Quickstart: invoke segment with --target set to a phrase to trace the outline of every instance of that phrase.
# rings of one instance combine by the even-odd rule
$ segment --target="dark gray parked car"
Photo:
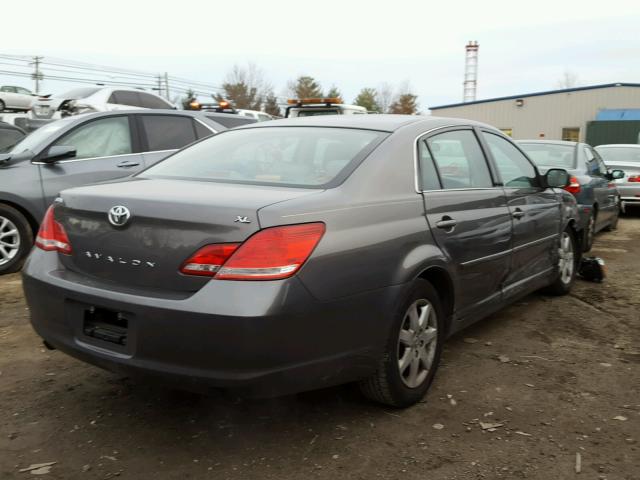
[[[615,229],[617,225],[620,211],[620,196],[613,180],[624,177],[624,172],[617,170],[609,171],[597,151],[588,144],[567,141],[533,140],[523,140],[517,142],[543,173],[550,168],[562,168],[568,170],[571,176],[570,184],[566,189],[575,196],[579,206],[581,221],[584,233],[583,246],[585,251],[589,251],[592,246],[596,233],[604,229]]]
[[[235,115],[167,110],[133,110],[79,115],[48,124],[27,136],[0,157],[0,274],[18,270],[31,247],[34,235],[46,210],[60,191],[66,188],[126,177],[154,164],[179,148],[227,128],[228,123],[235,126],[240,119],[245,124],[256,121]]]
[[[569,179],[566,170],[549,170],[544,177],[511,140],[492,127],[462,120],[393,115],[311,117],[260,123],[225,132],[188,147],[129,180],[67,190],[48,211],[22,275],[33,326],[49,346],[99,366],[132,375],[153,376],[190,388],[213,387],[236,388],[259,395],[293,392],[358,380],[367,396],[390,405],[407,406],[421,399],[434,377],[445,337],[544,286],[557,294],[567,293],[574,279],[579,249],[576,200],[563,189]]]

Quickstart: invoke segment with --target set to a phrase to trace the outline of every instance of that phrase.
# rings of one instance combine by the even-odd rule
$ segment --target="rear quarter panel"
[[[428,228],[421,195],[415,191],[412,130],[405,127],[390,136],[364,161],[342,185],[313,195],[266,207],[259,211],[261,227],[276,225],[323,221],[326,225],[326,233],[309,260],[299,272],[299,277],[314,297],[325,301],[410,282],[429,266],[436,265],[446,267],[444,257],[435,244]]]

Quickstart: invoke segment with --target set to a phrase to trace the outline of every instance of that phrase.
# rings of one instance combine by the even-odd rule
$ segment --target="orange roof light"
[[[200,103],[197,101],[191,101],[189,104],[190,108],[195,110],[199,110],[201,107]]]
[[[231,108],[231,106],[230,102],[226,101],[220,101],[218,105],[219,105],[219,108],[223,109],[227,109]]]
[[[290,105],[316,104],[341,104],[342,100],[337,97],[332,97],[328,98],[315,98],[293,99],[288,99],[287,102]]]

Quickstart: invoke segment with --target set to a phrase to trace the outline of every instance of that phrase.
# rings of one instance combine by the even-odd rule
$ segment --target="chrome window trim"
[[[105,159],[136,155],[140,155],[142,152],[137,153],[131,152],[133,153],[128,153],[124,154],[114,155],[99,157],[93,157],[77,159],[62,160],[54,162],[39,162],[41,161],[30,162],[35,165],[61,164],[66,163],[71,163],[85,161],[100,159]]]
[[[504,188],[500,185],[495,185],[491,187],[475,187],[463,188],[447,189],[443,188],[434,190],[421,190],[419,184],[419,163],[418,156],[419,140],[426,135],[439,130],[458,127],[464,129],[468,129],[473,132],[474,126],[469,124],[450,124],[431,129],[422,133],[415,137],[413,144],[414,168],[414,188],[416,193],[420,194],[424,193],[457,191],[476,190],[494,190]],[[482,144],[478,141],[479,146],[482,150]],[[488,160],[484,152],[483,150],[483,155],[487,161]],[[491,171],[487,164],[487,166],[491,177]]]
[[[424,191],[420,189],[419,180],[419,173],[418,154],[419,140],[426,135],[439,130],[454,127],[458,125],[446,125],[444,126],[436,127],[428,130],[420,134],[415,137],[413,142],[414,172],[414,188],[416,193],[420,194],[424,192]]]

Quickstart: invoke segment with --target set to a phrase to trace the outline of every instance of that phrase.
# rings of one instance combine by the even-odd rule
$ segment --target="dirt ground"
[[[353,387],[347,386],[273,400],[232,400],[225,396],[206,397],[139,384],[81,363],[59,352],[45,350],[29,324],[19,275],[0,277],[0,480],[36,478],[19,470],[38,463],[56,462],[43,479],[299,479],[303,478],[408,479],[640,479],[640,215],[622,218],[618,231],[599,235],[593,253],[606,259],[609,276],[604,285],[578,281],[570,297],[552,298],[535,294],[454,337],[447,343],[441,368],[425,402],[404,411],[381,408],[362,399]],[[580,454],[581,474],[576,474],[576,454]],[[483,430],[480,422],[500,425]]]

